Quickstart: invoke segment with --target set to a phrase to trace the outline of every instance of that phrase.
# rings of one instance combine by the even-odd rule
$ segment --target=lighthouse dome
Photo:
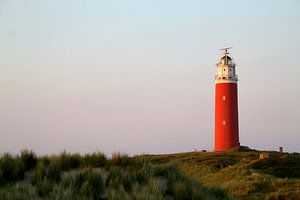
[[[232,63],[232,59],[229,55],[225,54],[225,55],[221,57],[220,62],[222,64],[227,64]]]
[[[230,56],[226,55],[225,55],[220,59],[223,60],[232,60],[232,58]]]

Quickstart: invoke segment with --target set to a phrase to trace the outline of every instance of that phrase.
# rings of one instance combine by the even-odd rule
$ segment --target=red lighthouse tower
[[[238,105],[237,84],[238,80],[235,69],[235,64],[231,57],[229,56],[228,49],[233,48],[232,47],[228,48],[224,48],[224,53],[217,65],[217,74],[215,77],[215,86],[216,90],[215,97],[215,151],[221,151],[235,147],[240,146],[239,139],[238,114]]]

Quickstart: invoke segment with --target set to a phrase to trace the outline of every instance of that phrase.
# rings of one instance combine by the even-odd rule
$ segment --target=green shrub
[[[144,185],[134,184],[132,190],[132,198],[134,199],[143,200],[147,200],[151,199],[156,200],[163,200],[163,194],[158,182],[154,179],[153,178],[149,180],[148,184]]]
[[[151,162],[147,157],[141,156],[135,156],[131,158],[130,157],[131,161],[130,160],[131,164],[130,166],[137,168],[140,168],[145,166],[149,166]]]
[[[247,167],[251,168],[261,170],[262,172],[274,175],[281,178],[286,178],[284,177],[293,178],[300,178],[300,157],[295,156],[291,155],[286,155],[288,156],[283,156],[279,158],[271,158],[258,160],[252,163]]]
[[[105,154],[104,154],[100,152],[96,152],[92,154],[88,154],[84,155],[83,160],[83,166],[88,167],[103,167],[107,166],[107,162],[108,162],[106,157]]]
[[[61,173],[60,168],[58,162],[54,160],[47,165],[42,162],[38,162],[38,163],[35,169],[34,174],[33,181],[32,179],[33,184],[39,184],[37,183],[42,182],[45,180],[50,182],[57,183],[59,182],[61,177]]]
[[[97,199],[101,199],[101,196],[104,190],[104,184],[102,176],[100,171],[88,169],[84,169],[84,170],[73,172],[64,177],[61,186],[66,189],[70,187],[70,189],[74,195],[75,196],[81,196],[87,198],[91,198],[97,200]]]
[[[112,167],[107,177],[106,181],[106,185],[112,188],[116,188],[120,186],[120,179],[124,171],[124,170],[119,167]]]
[[[53,157],[51,158],[48,156],[44,156],[42,157],[41,157],[37,160],[47,166],[48,165],[50,164],[51,160],[57,159]]]
[[[42,180],[46,179],[47,174],[47,170],[45,164],[42,162],[38,162],[36,167],[35,168],[34,172],[34,176],[32,180],[32,184],[34,184],[34,185],[38,183],[39,182],[44,181]]]
[[[159,194],[163,195],[162,193],[163,191],[161,185],[159,184],[159,180],[158,180],[153,177],[151,177],[148,182],[147,185],[144,186],[144,187],[149,189],[150,192],[155,194]]]
[[[21,154],[20,156],[25,166],[25,169],[26,171],[32,169],[36,166],[37,162],[37,158],[36,154],[32,151],[28,150],[24,150],[20,152],[22,153]]]
[[[141,185],[146,184],[149,180],[150,178],[154,176],[154,172],[152,171],[154,171],[150,165],[149,164],[145,164],[147,165],[141,166],[143,167],[132,169],[135,170],[136,178],[137,183]]]
[[[2,155],[0,161],[0,167],[1,167],[0,169],[4,172],[12,172],[13,170],[13,166],[14,162],[12,156],[10,154],[6,153]]]
[[[13,176],[13,181],[20,180],[24,178],[25,170],[26,172],[25,166],[21,158],[20,157],[16,157],[14,160],[13,174],[14,178]]]
[[[273,186],[272,186],[271,182],[263,179],[263,180],[254,181],[251,185],[251,190],[249,191],[250,193],[261,192],[270,192],[274,190]]]
[[[224,200],[228,199],[228,196],[225,192],[225,191],[219,188],[213,187],[215,188],[212,188],[209,190],[212,195],[218,199],[223,200]]]
[[[5,182],[2,171],[1,167],[0,169],[0,186],[2,186]]]
[[[179,172],[178,171],[178,164],[176,163],[168,163],[166,164],[159,164],[154,166],[153,171],[154,169],[154,174],[157,176],[165,176],[165,177],[169,175],[170,174]]]
[[[86,191],[88,192],[83,192],[90,195],[96,200],[101,199],[101,195],[103,192],[104,188],[104,184],[102,176],[100,172],[92,171],[88,174],[88,175],[85,186],[87,190]]]
[[[52,182],[56,182],[57,184],[60,180],[61,176],[61,172],[60,168],[59,163],[58,163],[54,161],[53,163],[52,161],[48,167],[47,178]]]
[[[15,164],[14,160],[10,154],[6,153],[1,157],[0,164],[0,168],[2,172],[2,176],[3,182],[4,184],[8,182],[13,181],[15,178],[15,172],[14,167],[15,169],[14,162]]]
[[[81,158],[80,154],[70,154],[64,151],[64,152],[61,153],[57,158],[59,165],[60,170],[63,171],[67,171],[73,169],[79,168],[81,164]]]
[[[35,185],[37,194],[42,197],[44,197],[48,195],[52,190],[54,184],[50,181],[46,179],[43,180],[36,183],[38,184]]]
[[[82,171],[75,173],[75,174],[72,180],[70,185],[71,187],[74,192],[75,193],[76,193],[80,194],[81,192],[82,186],[83,184],[86,180],[88,175],[88,171],[84,170],[86,171]]]
[[[19,182],[20,183],[10,184],[0,188],[0,199],[3,200],[22,200],[33,199],[37,199],[35,190],[30,184]]]
[[[201,185],[197,182],[188,177],[187,177],[179,170],[178,165],[177,163],[168,163],[170,164],[156,165],[154,169],[154,173],[158,176],[162,176],[166,178],[167,182],[168,189],[167,189],[166,193],[173,196],[176,200],[179,199],[179,200],[183,199],[193,199],[197,200],[202,199],[217,199],[224,200],[228,199],[227,195],[224,191],[215,189],[209,190],[208,190]]]
[[[131,195],[128,194],[130,193],[127,193],[122,185],[121,185],[116,188],[110,188],[108,192],[108,195],[107,199],[110,200],[132,200]]]
[[[0,169],[1,173],[0,184],[4,185],[5,184],[15,181],[20,180],[24,178],[25,171],[25,167],[23,162],[21,158],[17,156],[18,157],[13,158],[10,154],[6,153],[4,154],[3,154],[0,160]]]
[[[50,200],[84,200],[90,200],[90,199],[79,196],[75,196],[73,192],[72,192],[70,188],[64,188],[59,185],[54,185],[51,192],[49,193],[45,199]]]
[[[137,180],[134,170],[130,169],[125,170],[125,169],[118,167],[113,167],[110,172],[107,178],[107,185],[110,187],[116,188],[120,186],[120,185],[123,186],[126,191],[130,191],[132,186]]]
[[[267,195],[266,200],[296,200],[300,198],[300,192],[294,191],[296,192],[288,192],[284,193],[278,192],[272,193]]]
[[[121,184],[123,187],[126,191],[130,191],[132,188],[133,184],[137,184],[142,185],[147,184],[149,180],[154,174],[152,169],[149,164],[145,166],[140,167],[142,168],[130,167],[128,167],[124,168],[116,166],[111,169],[106,182],[109,187],[118,188]]]
[[[122,154],[119,152],[117,152],[112,154],[112,157],[110,161],[111,166],[117,166],[122,167],[131,166],[129,165],[133,164],[133,159],[131,158],[126,154]]]
[[[190,186],[186,184],[186,183],[182,181],[178,181],[178,182],[173,183],[173,192],[175,199],[182,200],[190,200],[191,198],[191,193]]]

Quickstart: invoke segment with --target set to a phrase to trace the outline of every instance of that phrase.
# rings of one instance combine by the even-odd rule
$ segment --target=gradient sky
[[[240,143],[258,149],[276,150],[282,145],[286,151],[300,151],[300,54],[300,0],[225,0],[195,1],[165,0],[117,0],[113,1],[79,0],[0,0],[0,153],[7,152],[18,153],[21,149],[28,148],[40,154],[60,153],[62,150],[85,153],[98,150],[109,154],[115,151],[126,152],[130,154],[145,153],[164,153],[189,151],[193,148],[202,149],[213,149],[214,133],[214,77],[217,63],[221,55],[219,48],[233,46],[231,54],[237,63],[237,72],[239,76],[239,103]]]

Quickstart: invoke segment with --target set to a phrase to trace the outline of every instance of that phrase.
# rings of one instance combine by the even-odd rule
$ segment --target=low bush
[[[20,182],[20,183],[13,184],[9,184],[5,186],[0,188],[0,199],[3,200],[21,200],[34,199],[38,199],[34,188],[29,184]]]
[[[254,181],[251,185],[251,190],[249,191],[250,193],[261,192],[270,192],[274,191],[274,189],[272,185],[271,181],[269,181],[262,179],[263,180]]]
[[[62,171],[70,171],[68,170],[79,168],[81,164],[81,158],[80,154],[70,154],[64,151],[56,158],[60,169]]]
[[[300,157],[289,155],[287,156],[283,156],[279,158],[270,158],[258,160],[252,163],[247,167],[251,168],[261,170],[262,172],[274,175],[281,178],[286,178],[284,177],[293,178],[300,178]]]
[[[137,184],[141,186],[142,186],[149,183],[150,178],[154,176],[154,172],[153,167],[145,162],[144,165],[140,165],[140,167],[136,167],[135,165],[128,167],[130,166],[124,167],[116,166],[112,167],[109,173],[107,178],[106,183],[109,187],[118,188],[121,184],[125,190],[126,191],[131,191],[134,184]]]
[[[132,193],[133,199],[147,200],[148,199],[163,200],[164,198],[163,192],[158,182],[158,181],[153,178],[151,178],[148,183],[144,185],[134,184],[132,189]]]
[[[225,192],[220,189],[221,190],[209,190],[205,188],[197,182],[186,176],[180,171],[178,167],[178,163],[168,163],[170,164],[165,164],[156,166],[155,169],[155,174],[158,176],[162,176],[166,177],[168,188],[166,192],[168,194],[174,196],[175,199],[210,199],[217,199],[224,200],[229,199],[229,198]]]
[[[4,185],[5,181],[3,175],[1,167],[0,169],[0,186]]]
[[[32,182],[35,186],[35,184],[39,184],[39,182],[47,181],[53,183],[57,183],[59,182],[61,177],[61,173],[60,169],[59,164],[55,159],[48,164],[43,163],[45,162],[38,162],[34,172],[34,176]]]
[[[130,165],[133,164],[133,159],[131,158],[126,154],[122,154],[119,152],[115,153],[114,154],[113,152],[112,157],[110,161],[110,165],[113,166],[125,167]]]
[[[140,168],[145,166],[149,166],[151,162],[150,159],[144,156],[135,156],[131,158],[131,165],[130,165],[131,167]]]
[[[87,194],[89,194],[96,200],[101,199],[101,195],[104,189],[104,184],[102,176],[100,172],[92,171],[89,174],[85,185],[87,189]]]
[[[110,188],[108,192],[107,199],[110,200],[131,200],[132,198],[130,194],[126,192],[123,186],[121,185],[120,185],[116,188]]]
[[[106,154],[104,154],[100,152],[98,152],[91,154],[87,154],[83,156],[82,161],[83,159],[83,164],[82,162],[83,167],[106,167],[108,163],[108,161],[105,155]]]
[[[154,163],[152,157],[145,155],[129,157],[127,154],[115,153],[109,161],[102,153],[89,154],[82,156],[78,154],[71,154],[63,152],[59,155],[37,157],[32,151],[24,150],[20,155],[14,156],[4,153],[0,158],[0,199],[72,199],[76,200],[83,199],[91,200],[106,199],[142,199],[190,199],[194,200],[209,199],[213,200],[222,199],[229,199],[228,194],[233,195],[237,198],[250,198],[275,200],[280,199],[296,199],[300,197],[298,189],[300,185],[299,178],[288,178],[298,176],[299,158],[295,155],[281,154],[262,160],[257,160],[258,155],[251,153],[195,153],[164,155],[158,155]],[[24,175],[25,171],[34,169],[33,174],[30,170]],[[286,178],[279,178],[275,176],[281,176]],[[200,180],[205,186],[201,185]],[[30,180],[32,184],[28,184]]]
[[[144,166],[138,168],[132,169],[135,171],[136,175],[136,180],[138,184],[143,185],[147,183],[148,183],[149,179],[154,176],[154,172],[153,167],[152,168],[149,164],[145,164]]]
[[[217,198],[215,199],[225,200],[230,198],[228,196],[225,192],[225,191],[219,188],[213,187],[215,188],[212,188],[208,191],[215,197]]]
[[[101,172],[96,170],[89,169],[85,169],[77,172],[72,172],[66,176],[63,179],[61,184],[63,188],[67,189],[69,188],[74,196],[78,196],[86,198],[84,199],[90,198],[96,200],[101,199],[101,196],[104,190],[104,184]]]
[[[37,156],[33,151],[29,150],[22,150],[20,156],[22,161],[23,161],[25,168],[26,171],[29,170],[33,169],[36,165],[37,163]]]
[[[192,199],[192,195],[191,190],[189,185],[185,184],[186,183],[182,181],[178,181],[174,183],[172,183],[172,192],[176,200],[177,199],[184,200],[188,200]]]
[[[135,172],[131,169],[128,169],[126,170],[122,168],[118,167],[113,167],[110,171],[109,176],[108,174],[107,180],[106,182],[108,186],[113,188],[117,188],[121,185],[123,186],[126,191],[130,191],[132,187],[132,186],[136,181],[137,180]]]
[[[53,184],[54,186],[53,182],[50,181],[46,179],[43,180],[36,183],[38,184],[35,185],[37,194],[39,195],[37,196],[43,197],[47,196],[52,190],[53,188]]]
[[[2,156],[0,159],[0,186],[15,181],[20,180],[24,178],[25,171],[25,166],[22,160],[19,156],[16,156],[14,159],[10,154],[6,153],[2,155]]]
[[[272,193],[267,195],[266,200],[296,200],[300,198],[300,194],[299,190],[298,192],[294,191],[296,192],[290,192],[284,193],[278,192]]]

